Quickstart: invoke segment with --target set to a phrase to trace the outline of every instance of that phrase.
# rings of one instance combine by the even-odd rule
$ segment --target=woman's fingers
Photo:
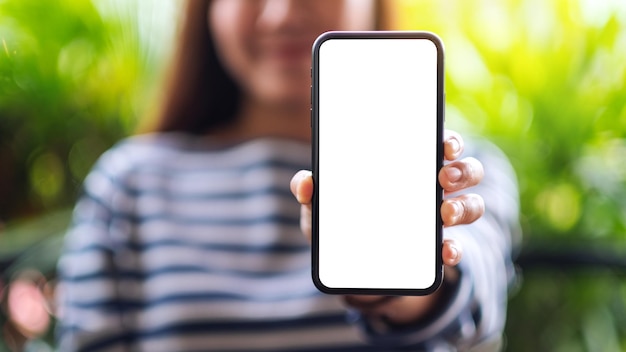
[[[463,224],[470,224],[482,216],[485,209],[484,201],[482,197],[476,194],[466,194],[457,197],[444,200],[441,206],[441,214],[443,223],[446,227]]]
[[[307,170],[299,170],[292,178],[290,185],[291,191],[301,205],[300,226],[303,233],[308,240],[311,241],[312,225],[312,220],[311,201],[313,193],[313,184],[312,173]]]
[[[313,182],[312,175],[311,171],[305,170],[300,170],[293,176],[290,183],[290,187],[291,191],[299,203],[303,204],[303,205],[311,203],[313,192]]]
[[[464,142],[461,136],[457,133],[453,131],[449,130],[445,130],[444,135],[444,154],[445,160],[451,161],[456,159],[460,157],[463,151],[464,147]]]
[[[300,220],[300,224],[301,230],[307,239],[311,242],[312,230],[312,214],[311,207],[310,203],[301,205]]]
[[[455,241],[450,239],[446,239],[443,243],[442,254],[443,264],[450,266],[455,266],[460,263],[462,256],[462,248],[457,245]]]
[[[470,157],[452,162],[446,165],[440,170],[439,177],[439,182],[446,193],[451,193],[462,190],[466,188],[474,186],[481,182],[484,176],[484,170],[481,162],[474,158]]]

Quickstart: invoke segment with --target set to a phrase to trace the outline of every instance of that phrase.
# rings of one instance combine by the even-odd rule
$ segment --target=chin
[[[279,105],[289,109],[302,111],[303,112],[308,112],[310,108],[310,106],[309,99],[304,100],[300,98],[290,97],[285,97],[278,102]]]
[[[265,91],[265,95],[264,100],[268,102],[273,105],[286,107],[295,108],[309,109],[310,105],[310,90],[307,86],[305,90],[300,87],[296,88],[295,87],[290,89],[278,89],[270,91],[269,90]]]

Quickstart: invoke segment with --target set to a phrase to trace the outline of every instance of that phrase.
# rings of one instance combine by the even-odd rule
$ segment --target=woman
[[[84,182],[84,195],[76,206],[75,218],[59,268],[61,273],[59,342],[61,350],[230,351],[364,351],[449,348],[464,349],[481,343],[497,341],[503,327],[507,283],[510,278],[510,239],[517,220],[516,190],[506,162],[497,154],[485,153],[480,159],[497,164],[498,188],[489,173],[478,189],[494,207],[484,218],[483,198],[473,192],[448,198],[441,207],[446,228],[443,255],[447,267],[443,288],[428,297],[339,297],[320,294],[311,283],[309,242],[300,234],[310,235],[310,202],[313,184],[308,170],[310,157],[309,101],[310,48],[315,37],[326,30],[384,30],[389,8],[385,2],[353,0],[189,0],[186,7],[177,49],[153,133],[124,140],[104,155]],[[483,177],[482,164],[473,158],[458,159],[464,147],[461,136],[451,132],[445,138],[445,156],[451,162],[440,172],[440,183],[449,194],[477,185]],[[466,249],[461,262],[461,247]],[[465,227],[450,226],[473,223]]]

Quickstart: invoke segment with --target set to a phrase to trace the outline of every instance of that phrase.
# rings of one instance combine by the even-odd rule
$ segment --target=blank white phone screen
[[[324,41],[319,48],[318,182],[319,226],[318,249],[319,281],[328,288],[423,289],[431,287],[436,279],[436,258],[437,196],[437,47],[428,39],[384,39],[341,38]]]

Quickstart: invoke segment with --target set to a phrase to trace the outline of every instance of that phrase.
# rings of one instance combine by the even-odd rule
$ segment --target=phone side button
[[[446,92],[444,92],[443,97],[443,108],[442,106],[443,113],[442,111],[443,119],[444,124],[446,120],[446,108],[445,110],[447,95],[446,97]]]

